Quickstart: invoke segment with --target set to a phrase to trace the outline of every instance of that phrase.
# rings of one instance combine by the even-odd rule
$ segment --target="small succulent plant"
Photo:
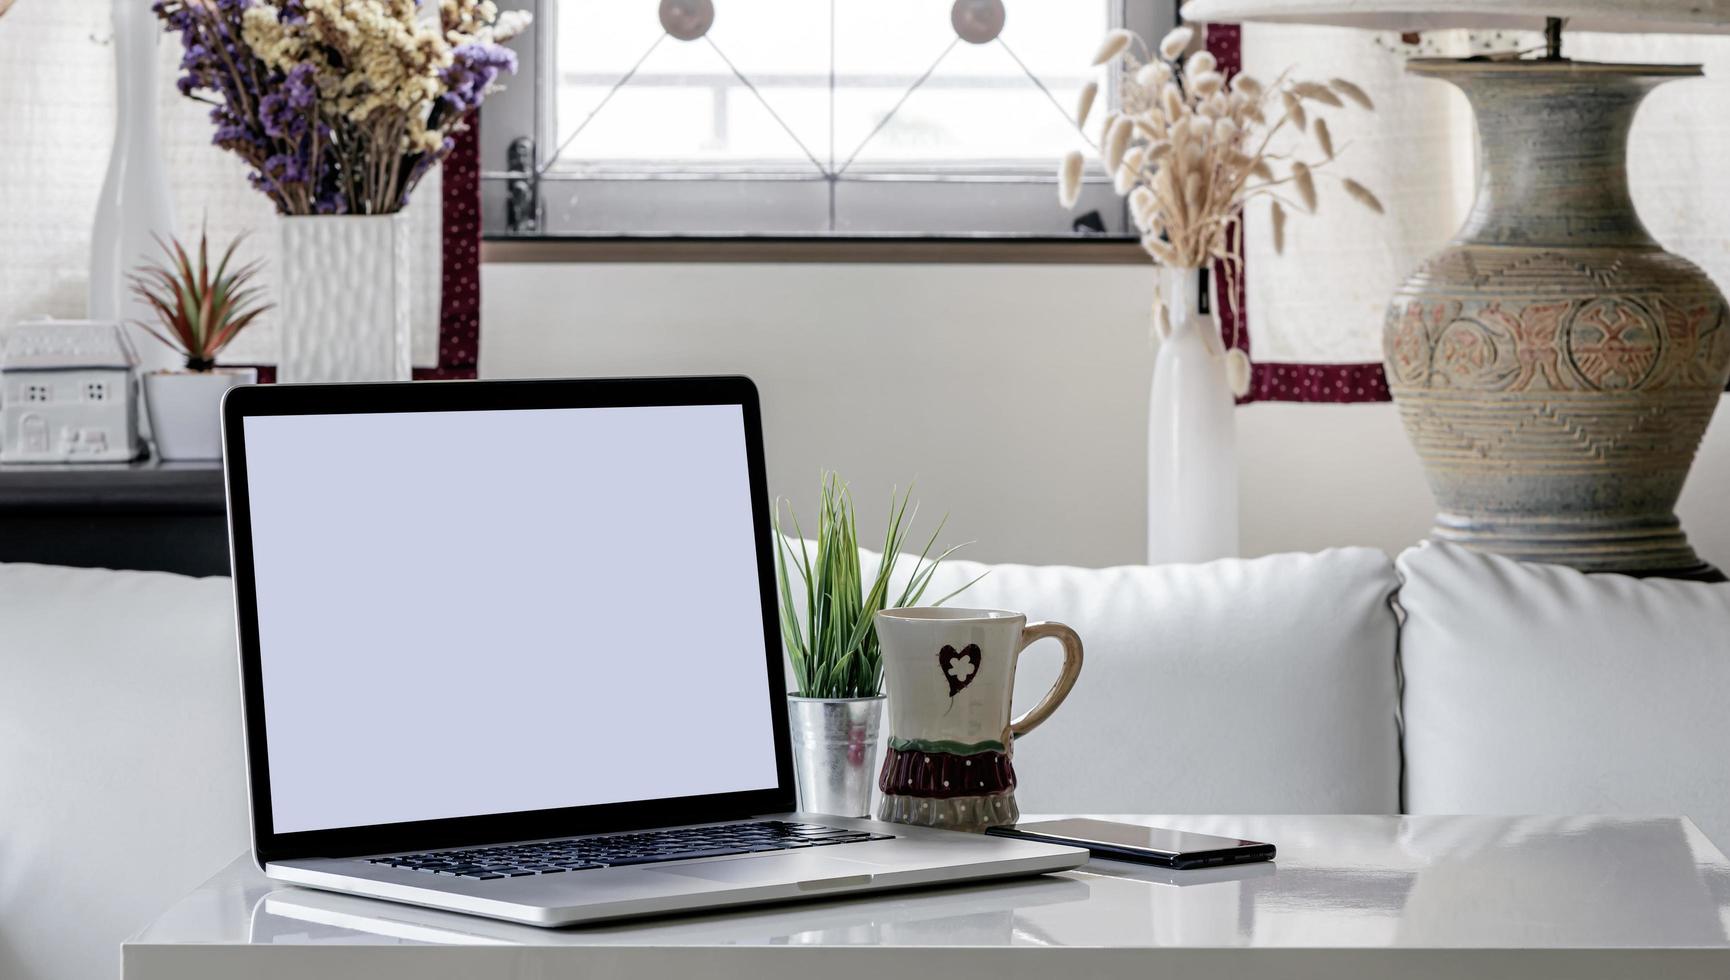
[[[158,240],[166,261],[146,265],[130,276],[132,292],[148,303],[156,314],[157,324],[135,321],[141,328],[185,357],[188,370],[196,372],[211,371],[220,352],[247,326],[271,306],[259,302],[263,289],[253,283],[260,266],[256,261],[231,269],[234,255],[244,236],[231,240],[214,269],[210,265],[208,234],[201,231],[195,260],[178,239]]]

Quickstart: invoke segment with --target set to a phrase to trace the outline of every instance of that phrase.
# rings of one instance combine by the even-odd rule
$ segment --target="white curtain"
[[[1290,218],[1284,256],[1273,251],[1266,203],[1252,206],[1246,234],[1246,301],[1255,359],[1265,362],[1326,363],[1379,362],[1382,314],[1396,284],[1457,230],[1471,204],[1475,162],[1473,121],[1464,96],[1447,83],[1406,75],[1402,65],[1407,55],[1452,56],[1540,44],[1535,34],[1468,35],[1459,31],[1425,34],[1417,52],[1392,35],[1343,28],[1249,25],[1242,32],[1243,69],[1267,82],[1289,68],[1297,78],[1343,77],[1361,84],[1377,102],[1377,111],[1326,110],[1341,157],[1331,169],[1369,185],[1385,203],[1386,215],[1375,215],[1350,200],[1334,180],[1321,181],[1319,214]],[[1632,134],[1629,166],[1636,204],[1647,225],[1665,247],[1698,263],[1730,291],[1730,102],[1730,37],[1576,35],[1567,37],[1567,55],[1584,60],[1705,64],[1707,78],[1674,82],[1657,88],[1640,111]]]
[[[18,0],[0,22],[0,325],[39,315],[76,319],[85,315],[91,229],[115,126],[115,77],[109,0]],[[266,197],[252,189],[239,159],[210,145],[213,128],[204,105],[180,97],[174,86],[181,49],[177,37],[162,35],[158,61],[163,154],[174,200],[178,235],[193,238],[206,221],[214,244],[248,232],[241,255],[264,260],[263,283],[270,294],[278,260],[273,208]],[[413,326],[413,364],[436,367],[438,341],[440,197],[437,169],[418,188],[409,206],[417,232]],[[274,363],[277,356],[276,326],[268,312],[236,340],[222,359],[232,363]]]

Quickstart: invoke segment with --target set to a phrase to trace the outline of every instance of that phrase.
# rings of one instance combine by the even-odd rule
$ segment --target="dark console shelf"
[[[221,467],[219,462],[171,463],[150,460],[126,464],[0,464],[0,561],[166,571],[202,576],[228,574],[225,500]]]

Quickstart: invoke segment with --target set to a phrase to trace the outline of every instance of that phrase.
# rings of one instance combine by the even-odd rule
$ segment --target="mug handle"
[[[1041,622],[1028,625],[1022,631],[1016,654],[1017,661],[1022,652],[1035,641],[1046,638],[1056,638],[1064,649],[1064,662],[1058,680],[1036,706],[1010,723],[1011,738],[1018,738],[1028,733],[1046,720],[1068,696],[1079,676],[1083,661],[1083,646],[1077,634],[1068,625],[1052,622]]]

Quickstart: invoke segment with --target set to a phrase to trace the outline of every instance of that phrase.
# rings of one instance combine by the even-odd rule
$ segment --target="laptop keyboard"
[[[373,864],[463,878],[487,880],[634,865],[892,839],[888,836],[803,823],[765,821],[584,837],[541,842],[435,851],[367,859]]]

